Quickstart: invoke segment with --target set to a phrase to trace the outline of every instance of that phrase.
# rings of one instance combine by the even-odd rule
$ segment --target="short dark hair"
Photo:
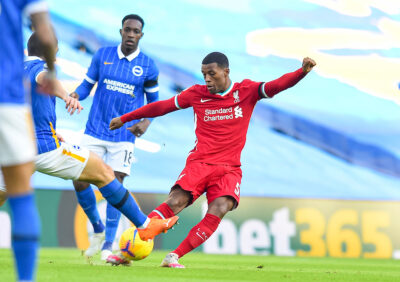
[[[33,32],[29,39],[27,44],[28,54],[30,56],[35,56],[42,57],[43,55],[43,51],[42,44],[36,32]]]
[[[144,27],[144,21],[139,15],[135,14],[128,14],[130,15],[126,15],[122,20],[122,26],[123,26],[125,21],[129,19],[131,19],[139,21],[142,25],[142,30]]]
[[[202,64],[218,63],[217,64],[218,66],[223,68],[227,68],[229,67],[229,63],[228,59],[226,55],[220,52],[213,52],[209,54],[203,59]]]

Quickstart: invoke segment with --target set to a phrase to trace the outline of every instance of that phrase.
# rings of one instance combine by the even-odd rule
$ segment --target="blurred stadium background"
[[[119,44],[121,20],[126,14],[137,13],[145,19],[144,36],[140,44],[142,50],[154,58],[160,70],[160,99],[168,98],[190,85],[203,82],[200,71],[202,57],[215,50],[226,53],[231,63],[231,76],[235,82],[247,78],[259,81],[269,81],[298,68],[303,57],[308,56],[318,61],[315,70],[297,86],[267,101],[260,102],[254,112],[242,158],[243,177],[240,207],[225,219],[215,234],[200,250],[207,253],[242,254],[270,254],[296,256],[400,258],[400,224],[397,217],[400,212],[400,93],[397,85],[400,78],[400,2],[396,0],[335,1],[325,0],[268,1],[244,0],[232,2],[227,0],[111,1],[49,0],[51,15],[59,40],[58,73],[67,91],[73,91],[83,78],[94,52],[101,46]],[[183,167],[188,153],[194,145],[193,111],[184,110],[154,120],[145,136],[137,141],[132,175],[125,180],[125,186],[134,192],[144,211],[148,212],[163,200]],[[77,205],[71,182],[35,173],[33,181],[42,218],[42,246],[54,246],[86,248],[91,230],[82,211]],[[57,106],[58,130],[68,142],[78,143],[83,132],[91,104],[91,97],[83,102],[84,112],[70,117],[60,102]],[[203,214],[205,198],[181,214],[181,224],[174,231],[156,240],[156,248],[173,249]],[[10,223],[7,204],[0,209],[0,247],[10,247]],[[125,219],[120,225],[119,233],[130,224]],[[99,197],[99,206],[104,216],[105,204]],[[28,27],[24,31],[27,39],[30,33]]]

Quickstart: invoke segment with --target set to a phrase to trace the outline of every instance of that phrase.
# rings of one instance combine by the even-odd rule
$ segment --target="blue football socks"
[[[93,227],[95,233],[100,233],[104,231],[104,226],[100,218],[99,213],[97,209],[96,202],[96,198],[93,190],[91,186],[88,187],[88,188],[82,191],[76,191],[77,198],[80,205],[85,212],[89,219]]]
[[[18,280],[34,281],[36,265],[36,260],[39,246],[40,226],[40,219],[35,203],[33,193],[15,196],[9,196],[8,200],[12,214],[12,246],[17,270]]]
[[[121,212],[117,209],[113,207],[110,203],[107,203],[106,218],[106,219],[105,242],[102,248],[103,250],[107,249],[111,251],[112,249],[112,245],[114,241],[116,234],[119,222],[121,216]]]
[[[128,218],[137,228],[141,226],[147,221],[147,216],[142,212],[134,199],[127,189],[125,189],[121,183],[115,178],[112,182],[99,189],[105,199],[111,204]]]

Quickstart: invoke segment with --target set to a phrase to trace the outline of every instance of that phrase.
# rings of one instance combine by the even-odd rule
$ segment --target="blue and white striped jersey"
[[[14,0],[10,1],[0,1],[0,104],[22,104],[26,103],[25,92],[23,86],[23,48],[22,25],[22,14],[23,12],[29,15],[34,13],[47,11],[47,3],[41,0]]]
[[[24,73],[25,77],[30,83],[31,88],[32,110],[33,117],[37,142],[38,152],[40,154],[51,151],[59,147],[60,145],[55,133],[56,124],[55,97],[37,92],[37,76],[42,72],[47,71],[45,62],[41,59],[34,56],[30,56],[25,59],[24,66]]]
[[[137,120],[126,124],[118,130],[110,131],[109,124],[112,118],[119,116],[143,106],[145,93],[147,103],[153,102],[158,100],[158,78],[159,72],[153,60],[149,57],[141,52],[139,48],[133,53],[125,57],[121,50],[121,46],[105,47],[98,50],[94,56],[85,78],[81,84],[75,91],[80,96],[80,100],[85,99],[96,82],[98,83],[86,128],[85,133],[89,135],[102,140],[116,142],[135,141],[135,136],[125,128],[132,126]]]

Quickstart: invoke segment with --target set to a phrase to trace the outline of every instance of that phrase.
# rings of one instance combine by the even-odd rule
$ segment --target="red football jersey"
[[[161,116],[178,109],[193,107],[195,116],[195,131],[197,139],[195,148],[190,153],[188,157],[188,161],[204,162],[210,164],[223,164],[235,166],[240,166],[240,158],[241,152],[245,144],[247,131],[250,119],[255,105],[260,98],[271,98],[278,93],[296,84],[307,74],[301,68],[293,72],[288,73],[273,81],[261,83],[252,81],[247,79],[239,83],[234,83],[223,93],[215,94],[211,94],[205,85],[195,85],[183,91],[179,94],[167,100],[150,103],[136,110],[119,117],[122,123],[137,119]]]
[[[189,154],[188,161],[202,162],[212,164],[222,164],[236,166],[241,166],[240,158],[241,153],[246,141],[246,136],[251,116],[255,105],[260,98],[266,97],[260,82],[256,82],[246,79],[239,83],[234,83],[223,93],[211,94],[205,85],[195,85],[183,91],[179,94],[175,96],[175,106],[180,109],[192,107],[194,111],[195,133],[197,138],[195,147]]]

